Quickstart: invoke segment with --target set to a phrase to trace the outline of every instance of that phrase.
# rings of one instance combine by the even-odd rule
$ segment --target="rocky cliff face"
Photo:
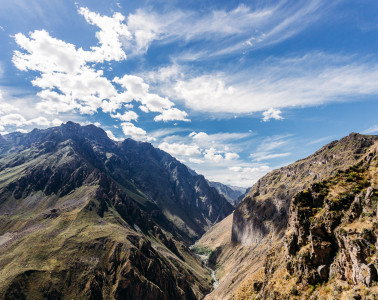
[[[339,171],[328,179],[311,185],[311,187],[296,194],[291,201],[288,226],[285,234],[283,243],[278,243],[272,248],[267,256],[264,268],[264,280],[256,280],[249,284],[252,296],[265,298],[274,297],[279,299],[304,298],[317,299],[318,297],[344,299],[351,297],[355,299],[376,299],[378,295],[378,277],[377,273],[378,263],[377,253],[378,241],[377,211],[378,197],[378,142],[367,150],[363,157],[354,165]]]
[[[200,299],[211,290],[211,276],[198,259],[191,254],[187,245],[215,222],[228,215],[233,207],[209,185],[202,176],[190,174],[186,167],[166,153],[154,148],[149,144],[127,140],[121,143],[112,142],[102,130],[92,125],[84,127],[70,122],[61,126],[44,130],[34,130],[27,134],[14,133],[4,136],[0,149],[0,298],[11,299],[74,299]]]
[[[353,133],[339,141],[335,141],[325,146],[312,155],[280,169],[271,172],[262,178],[252,187],[247,195],[235,210],[234,215],[232,233],[232,241],[238,242],[247,245],[259,244],[268,234],[279,237],[283,235],[288,223],[289,209],[292,197],[297,193],[302,190],[309,187],[312,183],[324,180],[335,174],[339,170],[344,170],[349,166],[355,164],[378,139],[378,136],[367,136]]]

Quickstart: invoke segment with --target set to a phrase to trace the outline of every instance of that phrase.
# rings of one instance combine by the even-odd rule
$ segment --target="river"
[[[209,267],[208,262],[210,254],[206,255],[202,254],[198,254],[193,251],[191,252],[193,253],[200,258],[204,265],[211,273],[211,278],[212,278],[214,282],[213,283],[213,290],[217,288],[219,286],[219,282],[216,277],[215,274],[215,270]],[[190,249],[191,250],[194,248],[195,244],[194,244],[188,248]]]

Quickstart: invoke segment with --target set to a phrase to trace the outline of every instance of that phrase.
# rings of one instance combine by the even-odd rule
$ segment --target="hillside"
[[[271,233],[282,237],[287,225],[289,213],[289,209],[292,197],[298,192],[309,187],[312,183],[321,181],[327,179],[339,170],[344,170],[358,161],[374,143],[378,138],[377,136],[367,136],[353,133],[348,136],[338,141],[334,141],[323,147],[315,153],[304,159],[298,161],[290,165],[271,172],[259,180],[251,189],[239,206],[235,209],[233,222],[232,235],[232,240],[247,245],[258,244],[266,236]]]
[[[110,140],[103,130],[92,125],[84,126],[69,122],[60,126],[43,130],[34,130],[28,134],[14,133],[3,136],[0,148],[0,298],[12,299],[33,298],[69,299],[76,298],[101,299],[199,299],[211,290],[211,278],[208,270],[203,267],[199,259],[192,255],[187,246],[216,222],[227,216],[232,210],[232,206],[212,188],[207,183],[203,176],[190,174],[187,168],[168,154],[147,143],[136,142],[130,139],[120,143]]]
[[[285,247],[282,242],[284,237],[292,231],[292,223],[298,221],[298,217],[295,217],[292,201],[297,194],[312,187],[314,183],[324,182],[345,171],[359,164],[374,153],[378,136],[366,136],[354,133],[338,141],[335,141],[325,146],[315,153],[286,167],[273,171],[262,178],[253,186],[244,200],[235,210],[233,216],[233,224],[225,220],[217,224],[214,228],[223,227],[224,237],[220,236],[220,230],[209,231],[198,243],[210,248],[208,241],[215,240],[224,240],[226,235],[232,230],[231,239],[228,243],[223,243],[217,248],[212,256],[220,284],[218,288],[208,295],[205,299],[227,299],[231,298],[240,299],[249,299],[251,295],[255,295],[257,299],[273,297],[268,291],[280,291],[271,287],[275,281],[268,281],[275,274],[275,279],[280,281],[284,273],[275,273],[275,267],[286,265],[287,257],[283,255]],[[371,184],[373,188],[377,177],[377,173],[371,173]],[[302,224],[297,225],[297,229],[303,234]],[[269,261],[273,261],[277,265],[270,266]],[[299,241],[294,239],[291,244],[295,245]],[[373,170],[377,167],[372,165],[367,167]],[[368,187],[364,187],[360,192],[365,192]],[[304,269],[303,264],[296,269]],[[291,283],[286,281],[282,287]],[[376,219],[376,213],[373,213],[372,217]],[[373,161],[368,159],[368,165]],[[309,225],[313,220],[312,216],[310,220]],[[293,273],[288,275],[290,279]],[[308,236],[308,232],[303,235]]]
[[[319,298],[328,299],[332,298],[343,299],[376,299],[378,295],[378,276],[377,272],[378,264],[377,252],[378,242],[377,210],[378,198],[378,141],[357,163],[344,170],[340,170],[333,176],[328,179],[311,185],[311,187],[296,194],[291,202],[288,229],[286,230],[283,244],[277,244],[269,252],[261,270],[266,276],[257,276],[250,278],[250,282],[244,286],[244,290],[249,286],[249,292],[239,290],[239,295],[245,298],[250,297],[288,299]]]

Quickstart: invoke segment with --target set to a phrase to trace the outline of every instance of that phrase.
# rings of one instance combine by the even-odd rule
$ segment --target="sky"
[[[110,138],[118,141],[128,138],[149,142],[170,154],[210,180],[242,187],[250,187],[267,172],[308,156],[329,142],[355,132],[378,135],[378,2],[374,0],[357,1],[343,0],[272,1],[154,0],[125,1],[117,0],[34,0],[0,0],[0,135],[15,131],[27,132],[35,128],[45,128],[59,125],[70,120],[82,124],[94,124],[104,129]]]

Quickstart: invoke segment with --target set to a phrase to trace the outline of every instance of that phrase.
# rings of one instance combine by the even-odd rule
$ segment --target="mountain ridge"
[[[0,150],[0,298],[11,299],[20,299],[25,297],[62,299],[79,297],[93,299],[199,299],[211,290],[212,284],[211,274],[190,251],[188,246],[212,224],[230,213],[233,207],[212,188],[208,186],[204,177],[190,175],[186,167],[168,154],[146,143],[134,141],[130,139],[120,142],[111,141],[103,130],[91,125],[85,126],[69,122],[60,126],[44,130],[36,129],[27,134],[15,133],[4,136],[5,143]],[[184,221],[192,218],[191,224]]]
[[[313,183],[328,179],[356,164],[367,155],[378,140],[378,136],[351,133],[350,135],[337,141],[331,142],[309,156],[281,169],[274,170],[263,177],[252,187],[245,198],[234,211],[232,224],[228,219],[217,224],[199,240],[198,245],[213,251],[212,260],[213,265],[217,267],[216,272],[219,282],[219,287],[204,298],[209,299],[248,299],[252,296],[260,299],[279,297],[272,294],[261,294],[261,287],[265,286],[264,278],[271,281],[270,273],[277,274],[264,291],[274,292],[274,282],[282,281],[283,275],[275,270],[278,266],[284,266],[285,256],[281,255],[282,241],[286,233],[291,214],[290,204],[293,197],[307,188]],[[227,243],[224,235],[230,235]],[[213,247],[214,242],[219,247]],[[275,262],[269,265],[269,261]]]

